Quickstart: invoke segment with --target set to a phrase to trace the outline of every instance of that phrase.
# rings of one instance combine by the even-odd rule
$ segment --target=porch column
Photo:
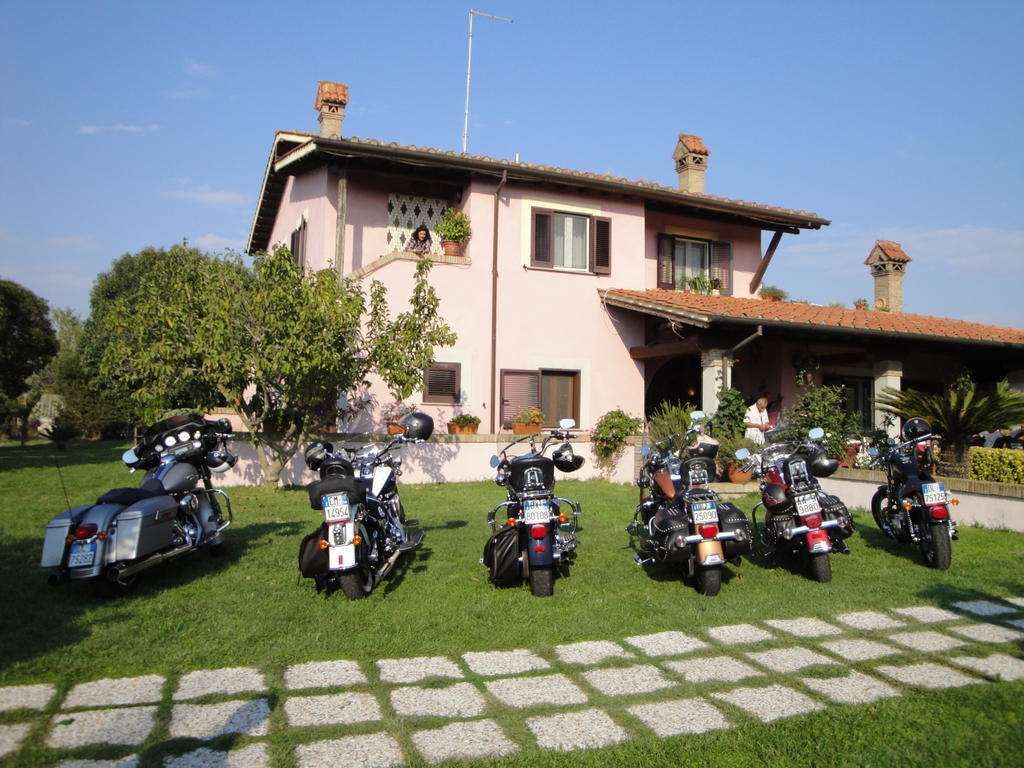
[[[886,386],[897,390],[901,390],[901,380],[903,372],[902,361],[881,360],[873,363],[874,383],[874,396],[878,397]],[[886,414],[880,410],[874,409],[874,422],[876,427],[881,428]],[[886,430],[891,437],[899,437],[899,426],[895,423]]]
[[[727,350],[719,349],[712,349],[701,352],[701,405],[704,412],[709,415],[717,411],[718,405],[718,394],[722,389],[731,387],[731,373],[732,361],[727,355]]]

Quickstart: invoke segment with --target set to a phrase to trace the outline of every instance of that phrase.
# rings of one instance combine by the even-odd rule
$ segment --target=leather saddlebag
[[[519,561],[518,530],[516,526],[503,526],[488,539],[485,545],[483,555],[483,563],[488,569],[490,580],[497,586],[501,587],[518,585],[521,581],[521,565]]]

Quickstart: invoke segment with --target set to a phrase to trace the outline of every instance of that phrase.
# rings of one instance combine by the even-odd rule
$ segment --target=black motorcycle
[[[907,421],[902,430],[903,443],[889,437],[884,453],[870,448],[874,466],[885,467],[887,484],[880,486],[871,500],[871,509],[874,520],[885,535],[902,542],[913,542],[919,545],[925,564],[942,571],[950,567],[952,550],[951,541],[958,539],[957,527],[950,515],[950,507],[959,503],[933,475],[935,461],[931,445],[932,436],[930,424],[922,418],[914,418]]]
[[[641,447],[645,460],[637,485],[641,488],[641,500],[626,531],[638,539],[635,560],[638,565],[659,564],[682,570],[685,579],[694,580],[699,594],[713,596],[719,593],[726,562],[739,565],[742,555],[749,553],[751,546],[749,523],[742,511],[730,503],[722,501],[708,485],[716,478],[717,441],[703,435],[703,412],[695,411],[691,414],[692,426],[681,439],[676,433],[651,446]]]
[[[746,448],[736,451],[736,458],[747,462],[743,469],[752,470],[759,480],[762,499],[753,508],[752,514],[763,557],[800,556],[805,571],[811,579],[820,582],[830,582],[832,575],[830,552],[850,553],[845,541],[853,532],[852,517],[840,498],[823,492],[817,478],[830,476],[838,469],[839,462],[828,457],[824,449],[817,441],[825,436],[821,427],[809,431],[807,440],[799,444],[781,443],[766,446],[752,456]],[[766,515],[763,527],[758,527],[756,513],[757,507],[764,507]]]
[[[370,445],[355,454],[324,441],[315,441],[306,448],[304,455],[307,466],[320,476],[307,486],[311,507],[323,512],[323,523],[301,541],[299,552],[299,569],[303,576],[314,580],[317,591],[325,590],[329,593],[340,588],[351,601],[364,598],[395,565],[403,553],[419,548],[425,534],[416,528],[417,521],[406,519],[397,486],[397,477],[401,475],[401,458],[394,450],[403,444],[421,442],[429,438],[433,431],[433,420],[428,415],[416,412],[405,416],[400,422],[406,431],[395,436],[382,448]]]
[[[524,435],[510,443],[491,459],[491,466],[497,470],[495,482],[506,489],[507,499],[489,512],[488,519],[492,533],[485,546],[481,563],[488,568],[490,580],[497,586],[517,586],[527,579],[533,596],[553,595],[556,572],[564,576],[577,546],[578,517],[581,511],[579,503],[554,496],[554,469],[567,473],[578,470],[584,463],[583,457],[576,455],[568,441],[575,436],[568,431],[576,425],[572,419],[562,419],[559,429],[549,431],[537,446],[537,434]],[[530,451],[524,455],[509,457],[508,451],[525,440],[530,442]],[[544,454],[554,441],[563,441],[550,457]],[[563,506],[571,510],[571,518],[566,513]]]
[[[231,426],[226,418],[213,422],[193,413],[164,418],[148,428],[137,445],[123,454],[122,461],[133,470],[146,470],[139,487],[111,489],[92,504],[74,507],[51,519],[47,526],[40,566],[55,569],[48,579],[53,586],[72,580],[90,580],[99,593],[107,596],[124,595],[136,586],[140,572],[205,547],[216,553],[223,547],[222,531],[231,523],[231,505],[227,494],[212,487],[212,473],[224,472],[235,464],[236,457],[227,451],[226,442],[231,436]],[[227,520],[223,514],[221,502],[226,506]]]

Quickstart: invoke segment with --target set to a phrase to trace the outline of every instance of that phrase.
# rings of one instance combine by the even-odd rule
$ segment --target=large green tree
[[[967,450],[967,438],[976,433],[1024,423],[1024,394],[1011,388],[1006,381],[1001,382],[990,392],[979,391],[971,380],[960,380],[943,393],[928,393],[912,389],[902,390],[886,388],[875,402],[879,410],[891,413],[903,419],[922,417],[930,423],[933,433],[941,436],[940,464],[944,474],[957,477],[968,477]]]
[[[371,371],[381,376],[396,397],[408,396],[420,383],[423,369],[433,362],[433,348],[454,343],[455,337],[438,313],[438,299],[427,281],[430,262],[422,259],[416,267],[414,289],[408,309],[391,318],[383,285],[372,283],[368,300],[359,283],[339,277],[333,269],[306,273],[296,266],[287,249],[255,254],[251,268],[238,257],[197,260],[194,272],[176,269],[172,262],[150,271],[135,287],[130,300],[114,297],[105,327],[109,337],[99,369],[122,384],[146,414],[155,415],[168,405],[163,384],[172,380],[194,394],[193,406],[207,409],[220,399],[234,409],[252,437],[267,485],[276,485],[283,467],[305,441],[337,417],[339,397],[362,384]]]
[[[29,378],[44,368],[57,351],[58,347],[55,333],[50,321],[47,303],[33,292],[12,281],[0,280],[0,411],[10,414],[17,406],[16,399],[30,388]]]

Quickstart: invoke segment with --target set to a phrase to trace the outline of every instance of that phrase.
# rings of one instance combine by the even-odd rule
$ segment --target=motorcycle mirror
[[[808,433],[808,437],[812,440],[817,440],[823,438],[825,433],[823,429],[819,427],[811,428]]]
[[[560,429],[564,430],[568,430],[573,428],[576,424],[575,420],[570,418],[564,418],[559,421],[559,425]]]
[[[690,418],[692,422],[703,420],[705,417],[705,412],[697,410],[690,413]]]
[[[123,453],[122,458],[123,463],[128,466],[131,466],[135,464],[139,461],[139,458],[133,449],[129,449]]]
[[[868,454],[872,456],[872,457],[876,457],[880,454],[879,453],[878,449],[872,446],[867,449]]]
[[[886,445],[891,446],[895,446],[898,444],[894,437],[887,437],[885,441]]]
[[[641,455],[645,457],[649,455],[651,451],[650,445],[644,443],[641,447]]]
[[[499,464],[499,459],[497,455],[492,455],[489,461],[490,468],[497,468]]]
[[[740,448],[735,451],[735,456],[738,460],[742,461],[746,461],[750,456],[750,451],[746,448]]]

